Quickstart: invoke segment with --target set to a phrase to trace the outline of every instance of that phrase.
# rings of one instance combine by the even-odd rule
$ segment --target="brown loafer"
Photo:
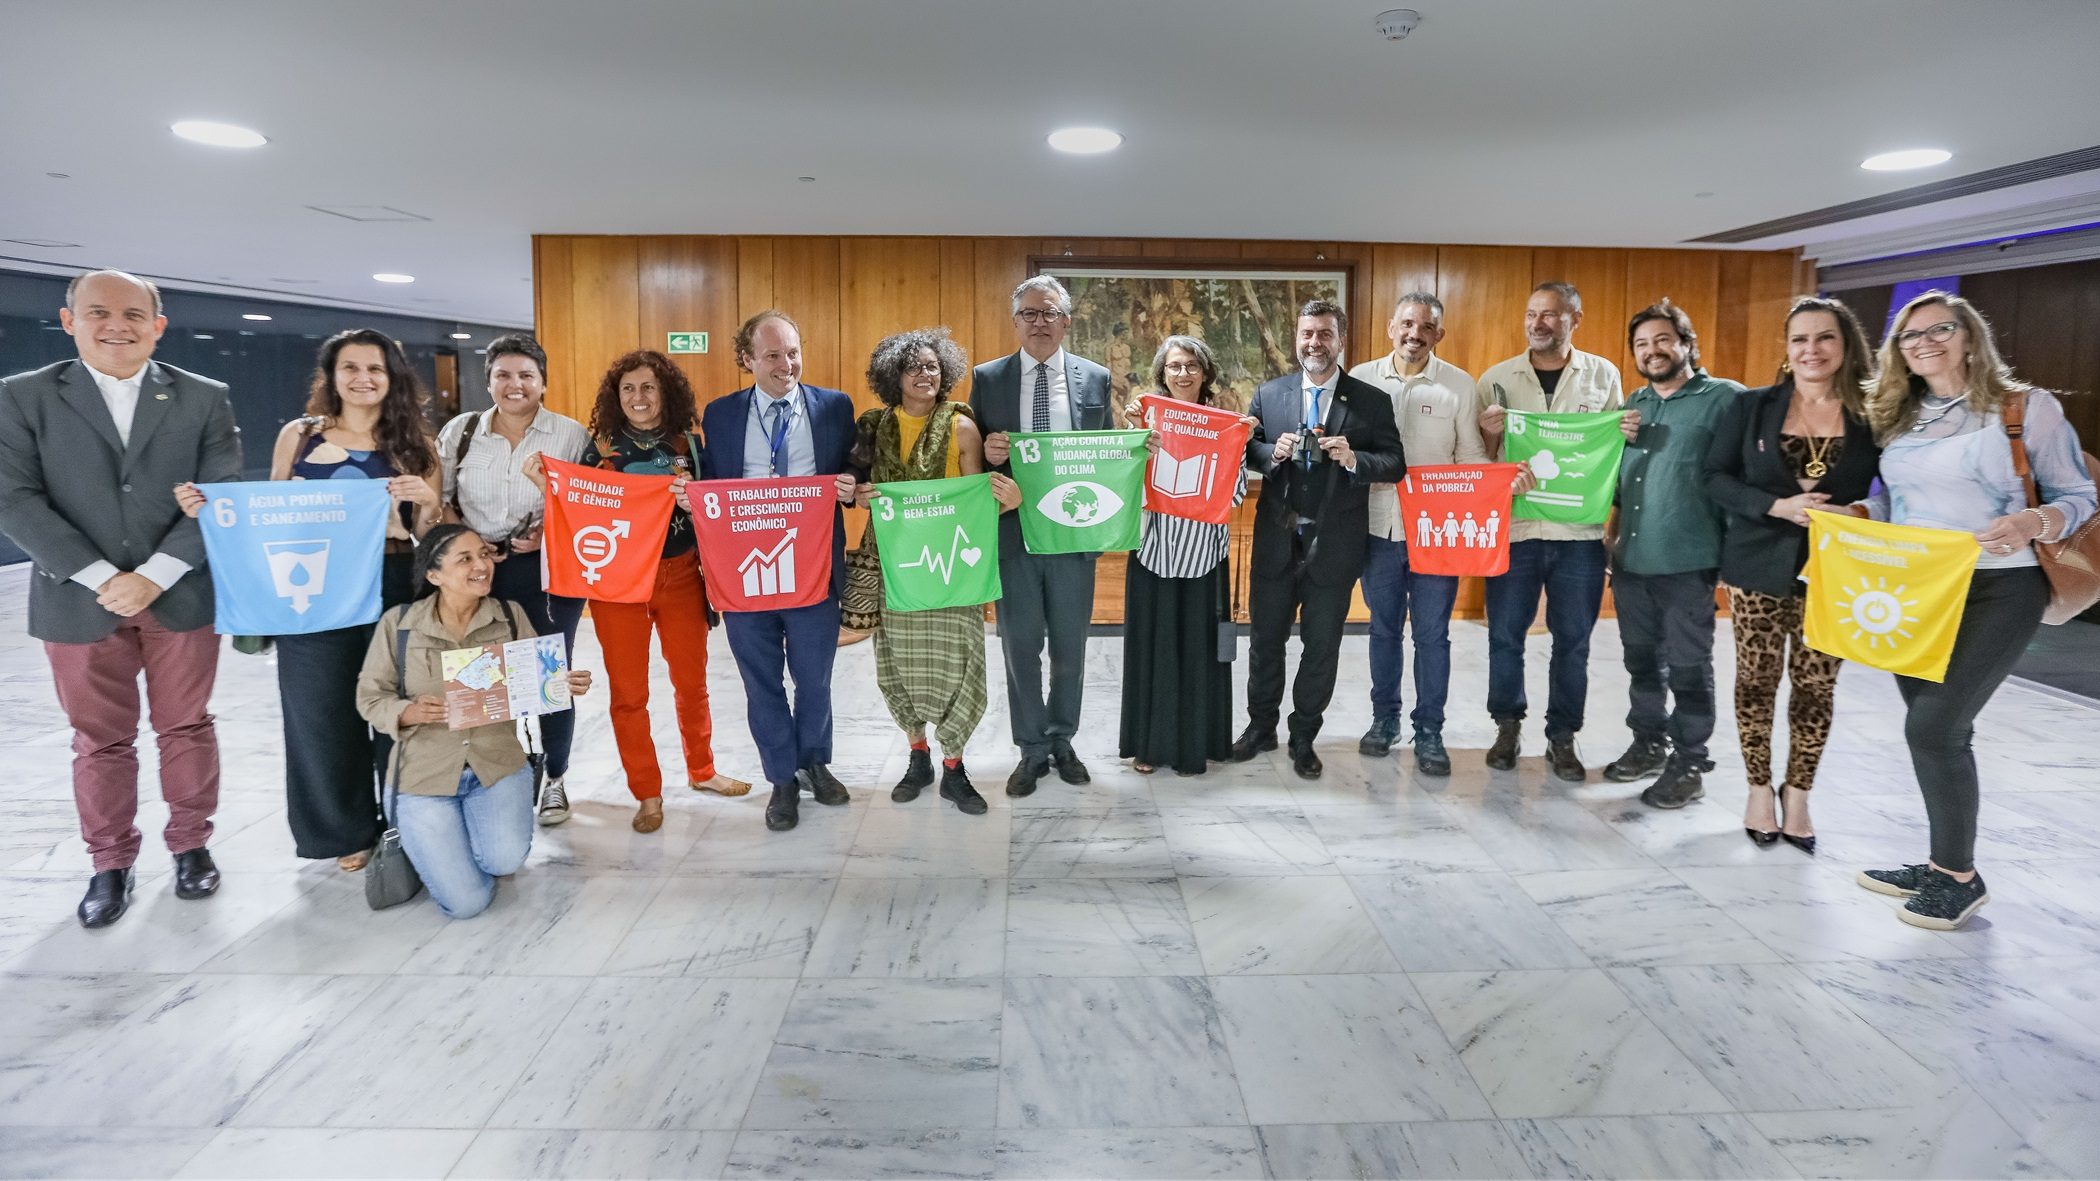
[[[631,824],[633,830],[639,833],[652,833],[661,828],[664,819],[661,797],[642,801]]]
[[[691,784],[691,790],[713,792],[725,797],[739,797],[748,794],[752,786],[747,782],[735,779],[719,773],[708,780]]]

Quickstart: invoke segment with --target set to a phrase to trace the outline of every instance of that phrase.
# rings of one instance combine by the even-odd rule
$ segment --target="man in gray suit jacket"
[[[175,503],[175,487],[181,483],[236,480],[241,476],[240,447],[225,385],[150,360],[166,325],[157,288],[123,272],[97,271],[74,279],[60,318],[80,357],[0,380],[0,529],[34,559],[27,630],[45,643],[61,705],[74,729],[73,788],[95,872],[77,914],[85,927],[107,926],[124,913],[142,838],[136,826],[140,671],[145,672],[150,716],[158,741],[162,793],[171,813],[164,837],[175,858],[175,893],[185,899],[206,898],[218,887],[219,875],[206,848],[219,790],[219,756],[209,704],[219,648],[200,526]]]
[[[1089,782],[1089,773],[1070,745],[1080,716],[1086,638],[1091,620],[1096,553],[1037,555],[1026,551],[1016,513],[1001,517],[999,552],[1002,595],[998,605],[998,626],[1005,656],[1011,729],[1023,754],[1005,789],[1010,796],[1029,796],[1054,762],[1061,779],[1074,785]],[[1071,296],[1053,276],[1040,275],[1020,283],[1011,298],[1020,351],[974,368],[969,402],[985,438],[985,459],[993,470],[1009,472],[1009,432],[1110,429],[1110,374],[1103,366],[1063,351],[1071,320]],[[1041,656],[1047,637],[1050,655],[1050,686],[1045,700]]]

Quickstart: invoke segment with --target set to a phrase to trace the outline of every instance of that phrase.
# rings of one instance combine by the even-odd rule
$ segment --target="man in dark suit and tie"
[[[1024,546],[1017,513],[1002,514],[999,553],[1002,596],[998,606],[998,628],[1004,650],[1011,728],[1022,756],[1005,789],[1010,796],[1028,796],[1054,763],[1061,779],[1074,785],[1088,782],[1090,775],[1070,744],[1079,722],[1087,632],[1091,621],[1096,553],[1033,555]],[[1071,322],[1071,296],[1054,277],[1040,274],[1017,285],[1011,300],[1020,351],[974,368],[969,402],[984,436],[985,460],[995,471],[1009,472],[1009,432],[1111,430],[1111,376],[1105,367],[1066,352],[1062,347]],[[1044,695],[1042,655],[1047,638],[1050,656],[1049,692]]]
[[[840,624],[840,595],[845,578],[843,514],[835,509],[830,591],[822,602],[787,610],[724,613],[724,624],[746,693],[748,722],[773,792],[764,816],[768,828],[780,832],[797,826],[800,788],[805,781],[820,804],[847,804],[849,793],[830,771],[833,736],[831,681]],[[769,309],[747,319],[735,338],[737,365],[752,374],[754,385],[711,401],[703,412],[702,478],[743,479],[837,475],[839,502],[852,502],[856,484],[846,465],[855,427],[852,401],[844,392],[801,384],[802,356],[798,324],[783,312]],[[794,702],[790,706],[783,675],[794,679]]]
[[[1260,422],[1248,444],[1247,465],[1263,478],[1254,527],[1251,567],[1251,636],[1248,700],[1249,724],[1232,747],[1232,758],[1242,762],[1277,746],[1276,730],[1285,684],[1284,651],[1294,617],[1298,618],[1303,648],[1289,719],[1289,750],[1293,769],[1301,778],[1318,778],[1323,765],[1312,747],[1335,684],[1338,652],[1354,584],[1365,567],[1369,490],[1375,484],[1398,482],[1406,467],[1390,400],[1383,390],[1346,375],[1340,368],[1347,328],[1347,314],[1333,302],[1313,299],[1300,309],[1294,345],[1301,372],[1272,380],[1257,390],[1251,412]]]
[[[176,505],[175,488],[182,483],[238,480],[242,474],[238,436],[226,386],[150,359],[167,323],[156,287],[126,273],[97,270],[70,283],[61,326],[74,338],[79,358],[0,380],[0,529],[34,559],[27,630],[45,643],[60,702],[74,731],[73,788],[94,873],[77,913],[84,927],[107,926],[125,913],[142,836],[136,826],[140,672],[145,674],[148,710],[158,741],[161,790],[171,814],[163,837],[175,860],[174,889],[184,900],[208,897],[220,882],[207,846],[219,794],[220,758],[209,703],[220,649],[200,527]]]

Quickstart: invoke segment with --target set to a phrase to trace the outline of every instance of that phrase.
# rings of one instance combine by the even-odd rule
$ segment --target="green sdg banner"
[[[1116,431],[1012,433],[1011,471],[1022,495],[1020,524],[1027,551],[1038,554],[1090,553],[1134,550],[1140,543],[1145,474],[1148,456],[1144,446],[1148,430]]]
[[[1572,524],[1601,524],[1606,521],[1613,501],[1624,443],[1618,411],[1566,414],[1508,411],[1504,459],[1529,465],[1538,483],[1531,492],[1515,497],[1514,517]]]
[[[894,482],[878,485],[869,509],[883,574],[886,609],[906,612],[980,604],[998,599],[1002,592],[998,568],[997,538],[999,506],[991,491],[989,475],[979,474],[936,480]]]

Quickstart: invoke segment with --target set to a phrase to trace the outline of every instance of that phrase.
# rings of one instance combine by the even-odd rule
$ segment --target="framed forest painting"
[[[1175,334],[1195,336],[1211,347],[1219,362],[1219,403],[1232,409],[1245,409],[1260,383],[1296,369],[1293,347],[1297,308],[1309,299],[1328,299],[1347,309],[1349,273],[1346,269],[1271,268],[1245,263],[1151,267],[1086,264],[1086,260],[1038,259],[1034,272],[1055,276],[1073,295],[1073,321],[1065,348],[1110,369],[1116,407],[1152,386],[1152,360],[1161,340]]]

